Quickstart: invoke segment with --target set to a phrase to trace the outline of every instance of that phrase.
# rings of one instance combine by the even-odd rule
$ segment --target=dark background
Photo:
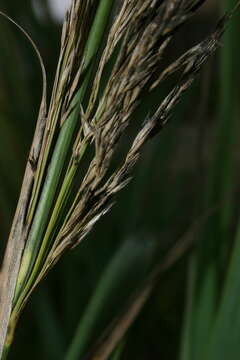
[[[230,28],[218,53],[205,66],[199,78],[178,107],[168,127],[146,147],[131,184],[118,196],[118,200],[111,212],[100,221],[87,239],[76,249],[65,256],[37,290],[28,305],[20,321],[10,359],[30,358],[39,359],[59,359],[66,350],[78,322],[103,270],[121,243],[130,238],[145,244],[153,241],[158,247],[157,257],[160,263],[166,250],[187,231],[196,218],[210,208],[221,204],[220,214],[214,221],[216,225],[208,236],[211,240],[228,230],[231,239],[238,213],[237,200],[239,189],[239,84],[239,42],[240,28],[238,19]],[[14,212],[37,115],[42,86],[40,69],[31,47],[13,25],[0,18],[0,215],[1,253],[4,248]],[[176,359],[178,355],[185,299],[188,256],[186,256],[165,274],[126,338],[124,359]],[[0,0],[0,9],[6,12],[27,30],[37,44],[44,59],[48,75],[49,93],[53,81],[58,57],[61,27],[52,17],[46,2],[42,0],[45,15],[39,19],[33,10],[31,1]],[[209,1],[176,36],[166,55],[166,64],[208,34],[214,27],[223,9],[217,1]],[[166,91],[164,87],[143,105],[146,111]],[[120,152],[128,145],[128,139],[123,139]],[[118,292],[124,292],[126,287],[119,285]],[[235,2],[228,0],[229,6]]]

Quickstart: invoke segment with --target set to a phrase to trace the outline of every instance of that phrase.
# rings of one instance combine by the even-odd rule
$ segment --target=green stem
[[[223,235],[226,235],[231,219],[233,211],[233,190],[235,170],[234,165],[234,155],[233,146],[236,142],[237,133],[236,128],[237,123],[236,110],[234,103],[236,93],[235,88],[235,79],[234,75],[237,64],[235,51],[236,27],[237,22],[233,18],[223,38],[224,45],[221,50],[219,73],[220,85],[218,119],[219,123],[216,130],[217,134],[216,138],[217,140],[211,173],[210,174],[210,182],[208,192],[208,207],[216,204],[220,205],[220,230]],[[223,14],[230,9],[236,4],[236,0],[224,0],[221,5],[221,11]]]
[[[8,356],[13,340],[14,336],[14,334],[17,323],[18,318],[12,317],[11,318],[8,325],[8,329],[4,345],[2,353],[1,360],[6,360]]]
[[[41,269],[41,266],[44,262],[54,239],[53,237],[54,233],[54,228],[56,225],[58,219],[61,212],[64,208],[67,198],[71,189],[74,177],[76,173],[78,167],[78,163],[74,163],[66,176],[54,208],[53,212],[43,240],[35,261],[34,265],[26,284],[20,294],[17,302],[12,313],[16,317],[21,308],[21,306],[28,293],[31,289],[31,287],[38,274]],[[84,154],[87,147],[87,143],[85,143],[79,158],[79,162]]]
[[[60,178],[73,137],[77,125],[79,114],[77,104],[81,103],[84,97],[89,81],[91,73],[91,65],[100,45],[113,3],[113,0],[102,0],[99,5],[96,14],[89,36],[84,53],[84,63],[86,71],[85,78],[81,87],[73,100],[74,110],[69,117],[64,123],[62,127],[54,150],[46,179],[33,222],[30,234],[25,248],[16,288],[15,295],[15,301],[17,300],[32,270],[33,265],[37,256],[46,226],[49,220],[49,216],[55,199]]]

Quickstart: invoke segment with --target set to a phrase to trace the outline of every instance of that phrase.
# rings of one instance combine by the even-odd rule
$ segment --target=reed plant
[[[43,87],[42,99],[34,137],[27,164],[21,192],[6,250],[1,272],[0,313],[0,351],[2,358],[6,358],[13,341],[15,329],[20,315],[34,289],[67,250],[76,247],[89,232],[97,221],[112,208],[117,193],[127,185],[131,179],[133,170],[147,142],[157,135],[168,123],[174,109],[185,92],[191,85],[204,64],[218,47],[232,12],[223,15],[212,33],[204,40],[167,65],[164,57],[167,48],[177,32],[205,2],[204,0],[174,0],[170,2],[163,0],[125,0],[121,2],[112,0],[73,0],[65,19],[62,31],[61,46],[56,74],[49,102],[47,95],[47,76],[40,53],[29,35],[15,23],[31,43],[39,59],[42,71]],[[108,359],[113,353],[113,358],[118,358],[121,348],[116,348],[127,330],[136,317],[164,270],[168,268],[192,245],[188,236],[171,248],[164,262],[151,267],[151,255],[154,251],[154,246],[140,249],[130,261],[136,267],[145,262],[148,270],[142,272],[134,292],[129,296],[108,326],[95,347],[90,349],[86,347],[102,308],[106,307],[113,294],[112,284],[122,281],[127,275],[127,268],[122,273],[121,264],[133,250],[123,246],[104,273],[96,290],[96,295],[88,306],[66,358]],[[169,91],[157,100],[156,104],[148,109],[144,122],[139,121],[138,110],[155,90],[172,78],[174,82]],[[115,159],[116,151],[124,138],[130,138],[129,150],[119,159]],[[129,130],[134,122],[136,130],[134,134]],[[233,6],[234,10],[239,6],[239,2]]]

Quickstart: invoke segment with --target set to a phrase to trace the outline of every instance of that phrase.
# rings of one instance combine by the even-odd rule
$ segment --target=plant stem
[[[74,132],[76,128],[79,116],[78,108],[82,102],[87,89],[91,73],[91,65],[100,45],[113,3],[113,0],[102,0],[99,5],[89,36],[84,53],[84,68],[87,69],[85,78],[80,88],[73,101],[74,110],[69,117],[64,123],[62,127],[55,147],[45,183],[43,189],[35,215],[29,238],[26,245],[18,278],[15,294],[15,302],[19,297],[20,293],[25,285],[31,271],[36,258],[49,217],[56,194],[60,179],[67,155],[68,154],[73,137]]]
[[[26,296],[34,278],[27,282],[35,262],[42,239],[56,195],[59,182],[68,152],[69,152],[75,129],[77,125],[79,115],[78,110],[85,95],[91,74],[92,62],[100,46],[113,4],[113,0],[102,0],[99,4],[91,30],[87,42],[84,53],[85,78],[80,88],[73,101],[74,110],[66,120],[61,128],[49,167],[46,179],[44,184],[43,189],[35,215],[32,227],[25,248],[15,290],[15,304],[19,300],[17,307],[13,309],[10,321],[8,327],[8,333],[11,329],[11,338],[7,337],[4,347],[4,358],[6,358],[12,342],[14,329],[11,325],[18,314],[17,309],[21,309],[24,298],[18,299],[24,287],[27,283],[27,287],[24,292]]]

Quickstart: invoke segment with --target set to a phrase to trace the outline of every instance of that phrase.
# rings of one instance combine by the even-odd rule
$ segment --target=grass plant
[[[166,50],[178,31],[206,1],[202,0],[174,0],[170,2],[154,0],[125,0],[120,3],[113,0],[73,0],[65,19],[62,31],[61,46],[56,74],[49,103],[47,99],[47,76],[40,53],[27,33],[15,23],[30,41],[39,58],[43,77],[43,94],[35,133],[27,164],[21,192],[6,250],[1,273],[0,352],[3,360],[7,357],[13,341],[15,329],[20,315],[34,289],[67,250],[76,247],[86,236],[100,218],[110,210],[115,201],[116,194],[130,182],[135,167],[146,143],[153,139],[168,123],[173,111],[185,92],[192,84],[202,67],[219,46],[227,24],[233,13],[224,14],[210,35],[170,63],[163,63]],[[155,247],[149,238],[146,245],[128,242],[120,247],[103,273],[81,320],[71,345],[66,354],[66,359],[119,359],[125,346],[121,340],[150,296],[162,273],[178,260],[192,245],[192,235],[206,219],[204,214],[187,235],[173,246],[159,265],[153,262]],[[204,327],[201,328],[201,315],[196,306],[186,316],[198,318],[193,340],[187,320],[183,343],[182,360],[196,358],[191,356],[196,337],[202,344],[201,331],[212,324],[217,284],[215,274],[217,265],[209,262],[202,277],[202,287],[197,300],[204,304]],[[228,295],[239,291],[232,286],[237,260],[233,256],[226,287],[215,325],[216,329],[209,344],[208,352],[217,358],[216,343],[221,336],[222,323],[226,323],[226,312],[229,308]],[[231,217],[232,177],[225,180],[225,171],[230,172],[228,166],[232,161],[227,155],[224,159],[223,185],[219,192],[223,202],[220,213],[221,234],[226,234]],[[232,136],[234,124],[226,134],[225,102],[230,101],[224,94],[229,92],[228,81],[229,75],[222,72],[224,88],[221,113],[223,117],[219,131],[225,136],[224,149],[229,146],[228,154],[231,153]],[[155,91],[168,81],[172,88],[156,100],[154,105],[148,108],[143,122],[139,120],[138,110]],[[128,273],[128,288],[120,304],[116,300],[114,290],[122,287]],[[129,139],[128,150],[118,159],[116,153],[123,139]],[[103,321],[101,316],[111,304],[115,305],[110,316]],[[215,199],[216,188],[214,184],[208,193]],[[216,167],[221,170],[222,163],[216,154]],[[216,200],[209,202],[206,213],[214,207]],[[235,11],[239,2],[230,5]],[[130,131],[133,123],[135,127],[134,134]],[[228,61],[223,51],[223,62]],[[194,264],[196,273],[198,264]]]

